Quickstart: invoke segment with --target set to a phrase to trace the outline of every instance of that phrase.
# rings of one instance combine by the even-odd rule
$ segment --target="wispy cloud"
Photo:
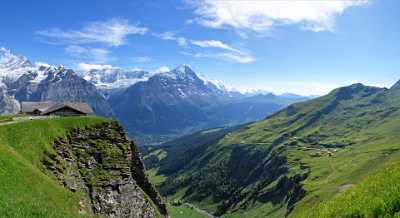
[[[248,63],[254,62],[255,60],[250,54],[238,53],[218,53],[220,54],[216,54],[223,59],[226,59],[238,62],[239,63],[247,64]]]
[[[176,33],[172,32],[163,32],[165,33],[157,34],[153,34],[156,36],[164,40],[168,40],[175,41],[178,45],[182,47],[186,47],[188,44],[187,39],[183,37],[176,36]]]
[[[221,41],[217,40],[190,40],[191,44],[194,45],[198,46],[202,48],[212,48],[219,49],[227,51],[228,52],[210,53],[185,53],[195,57],[202,57],[215,58],[217,59],[233,61],[239,63],[245,64],[253,62],[255,60],[250,53],[242,51],[231,46]]]
[[[80,46],[74,45],[65,48],[65,52],[71,56],[75,58],[81,59],[95,63],[105,63],[109,61],[109,52],[107,49],[101,48],[88,48]]]
[[[259,32],[269,30],[277,25],[281,25],[300,24],[303,30],[308,30],[317,32],[322,31],[334,31],[336,16],[341,14],[350,7],[355,6],[361,6],[367,4],[369,0],[287,0],[273,1],[239,0],[241,1],[231,0],[218,1],[212,0],[185,0],[189,5],[193,6],[197,15],[196,21],[205,26],[213,28],[219,28],[227,26],[236,29],[247,29]]]
[[[92,22],[88,23],[78,30],[64,30],[57,28],[48,29],[35,32],[35,35],[39,36],[41,40],[49,43],[60,44],[69,44],[67,45],[76,44],[74,45],[82,44],[99,43],[105,45],[105,46],[116,47],[120,46],[126,43],[128,36],[137,34],[141,35],[145,34],[149,30],[146,28],[131,24],[128,20],[122,19],[115,18],[105,21],[100,21]]]
[[[113,69],[114,67],[110,65],[93,64],[90,64],[82,62],[82,63],[77,64],[77,67],[76,67],[78,71],[84,71],[84,72],[92,70],[100,70],[109,69]]]
[[[65,51],[66,53],[71,55],[72,56],[79,57],[87,53],[88,53],[88,49],[81,46],[72,45],[67,47],[66,46]]]
[[[161,34],[156,34],[154,35],[164,40],[169,40],[174,41],[180,46],[186,48],[190,48],[190,45],[196,46],[205,49],[216,49],[224,50],[226,51],[217,53],[203,52],[198,52],[194,53],[183,51],[182,54],[198,58],[216,58],[214,59],[233,61],[239,63],[250,63],[255,60],[249,52],[245,52],[231,46],[221,41],[217,40],[194,40],[186,39],[185,37],[177,36],[175,32],[168,31],[170,32],[165,32]]]
[[[193,40],[192,39],[191,44],[199,46],[203,48],[217,48],[226,50],[238,53],[241,53],[241,51],[232,47],[228,45],[223,42],[216,40],[205,40],[201,41]]]
[[[167,66],[162,66],[153,71],[151,72],[155,74],[158,73],[170,72],[171,71],[169,67]]]
[[[197,58],[212,58],[227,61],[233,61],[233,62],[245,64],[250,63],[255,61],[255,59],[249,54],[221,52],[219,53],[210,53],[202,52],[192,53],[183,51],[181,54],[194,57]]]
[[[132,60],[136,63],[142,63],[151,61],[152,59],[148,57],[133,57]]]

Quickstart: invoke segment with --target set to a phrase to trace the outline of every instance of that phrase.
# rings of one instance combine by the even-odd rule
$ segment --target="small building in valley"
[[[95,114],[92,109],[87,103],[81,102],[57,102],[47,101],[45,102],[21,102],[21,113],[36,116],[49,116],[53,115],[60,116],[83,116]]]

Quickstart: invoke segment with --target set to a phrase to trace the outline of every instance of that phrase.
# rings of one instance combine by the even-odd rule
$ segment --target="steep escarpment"
[[[11,114],[16,113],[19,109],[19,105],[17,101],[12,97],[8,95],[5,88],[0,81],[0,114]]]
[[[80,192],[84,193],[79,203],[81,214],[92,213],[109,217],[156,217],[167,216],[166,207],[157,192],[149,182],[144,172],[144,166],[141,160],[135,144],[127,139],[123,130],[117,123],[104,122],[104,123],[82,129],[75,129],[69,132],[68,136],[57,139],[54,143],[54,148],[55,152],[47,152],[42,162],[49,173],[58,180],[60,184],[68,189],[72,192]]]

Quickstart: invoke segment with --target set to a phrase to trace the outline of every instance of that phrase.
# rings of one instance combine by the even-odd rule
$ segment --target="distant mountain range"
[[[120,68],[108,67],[90,69],[76,72],[64,67],[56,67],[41,63],[32,64],[26,57],[13,54],[8,49],[0,48],[0,113],[18,113],[20,101],[84,101],[89,103],[97,114],[116,118],[125,126],[131,136],[142,142],[151,143],[157,143],[202,129],[220,126],[235,125],[261,119],[292,103],[309,99],[305,97],[291,94],[276,96],[271,93],[259,92],[251,94],[242,94],[236,91],[230,90],[221,83],[205,79],[197,74],[188,65],[182,65],[168,72],[149,72],[138,70],[126,71]]]

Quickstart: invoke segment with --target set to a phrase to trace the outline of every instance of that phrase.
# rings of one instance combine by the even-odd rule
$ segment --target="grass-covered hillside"
[[[347,202],[340,200],[330,200],[342,195],[354,204],[353,212],[350,217],[367,217],[360,212],[365,211],[361,206],[369,201],[370,212],[378,204],[362,198],[353,202],[351,193],[368,186],[357,184],[366,183],[372,174],[379,173],[378,178],[389,174],[381,170],[400,161],[400,92],[395,85],[392,89],[369,87],[358,83],[350,86],[337,89],[325,96],[305,102],[294,104],[262,121],[219,134],[214,134],[214,138],[206,134],[204,138],[189,137],[175,144],[181,148],[185,147],[184,152],[174,152],[173,145],[151,151],[146,157],[147,161],[154,164],[150,172],[159,180],[160,190],[172,199],[182,199],[218,215],[229,217],[281,217],[288,216],[313,217],[311,212],[320,211],[328,217],[343,217],[343,213],[331,213],[338,205]],[[400,195],[392,195],[395,197],[378,199],[376,201],[388,206],[385,210],[397,211]],[[368,183],[373,186],[380,181]],[[185,154],[191,154],[186,158]]]
[[[336,196],[330,200],[322,203],[312,210],[308,210],[307,213],[302,214],[302,217],[319,217],[323,218],[334,217],[400,217],[400,168],[397,164],[382,170],[368,177],[358,185],[348,191]]]
[[[2,217],[69,217],[92,216],[88,214],[83,215],[79,213],[80,207],[79,203],[81,198],[82,193],[77,192],[73,193],[63,187],[54,179],[47,175],[41,162],[45,151],[51,152],[53,148],[52,144],[56,138],[65,136],[70,129],[81,128],[106,121],[105,119],[96,117],[78,118],[58,118],[42,120],[23,121],[11,124],[2,125],[5,121],[9,121],[13,119],[12,117],[0,117],[0,213]]]

